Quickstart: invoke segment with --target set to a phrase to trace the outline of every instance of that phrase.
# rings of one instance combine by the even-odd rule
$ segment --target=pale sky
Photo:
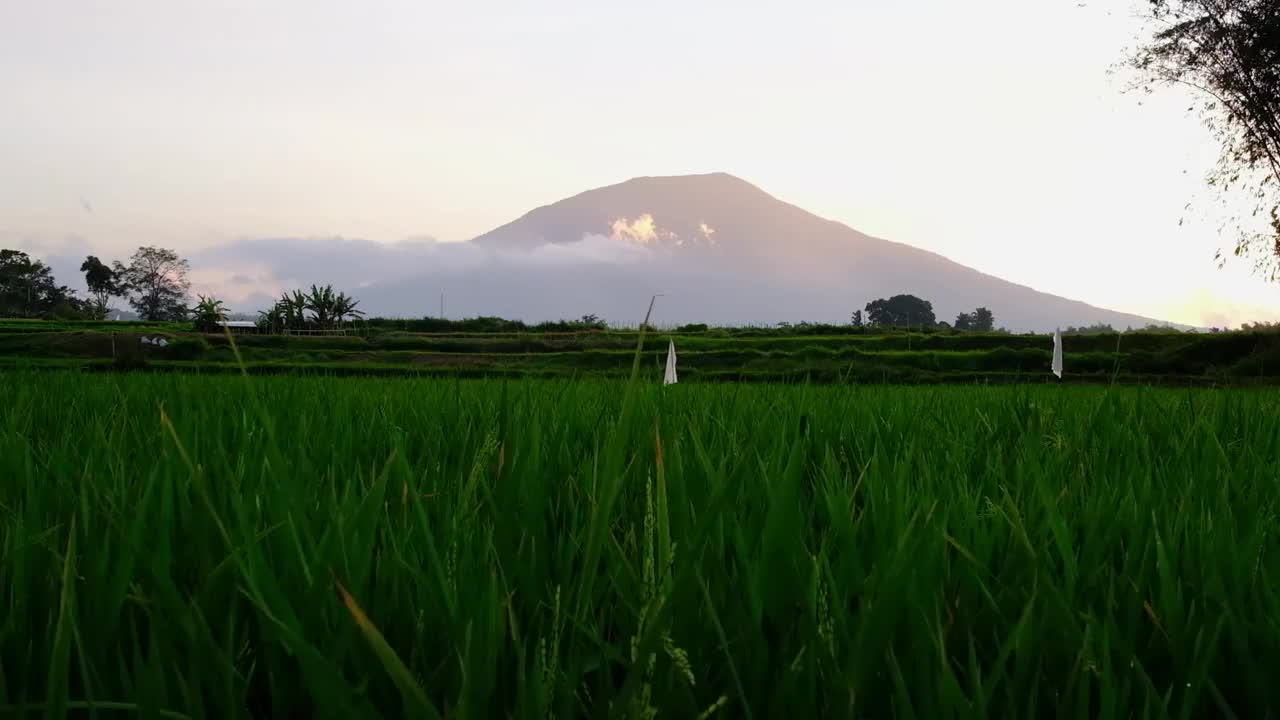
[[[1106,75],[1140,31],[1127,0],[955,0],[792,2],[546,0],[461,2],[361,0],[2,0],[0,4],[0,244],[39,252],[84,247],[115,257],[142,243],[188,251],[251,237],[356,237],[389,243],[416,236],[463,241],[564,196],[638,176],[728,171],[787,201],[875,236],[923,247],[985,272],[1094,305],[1192,324],[1228,324],[1280,317],[1280,287],[1251,277],[1244,262],[1218,271],[1213,252],[1226,245],[1203,177],[1218,149],[1177,92],[1149,98],[1123,94],[1124,79]]]

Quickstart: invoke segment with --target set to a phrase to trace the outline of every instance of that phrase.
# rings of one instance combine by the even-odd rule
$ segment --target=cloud
[[[699,222],[699,229],[702,239],[711,245],[715,245],[717,242],[713,236],[718,231],[704,222]]]
[[[617,264],[640,262],[654,257],[654,251],[642,244],[635,244],[628,242],[619,242],[615,239],[597,234],[584,234],[580,240],[567,243],[548,243],[537,246],[522,258],[534,263],[564,265],[579,263],[594,264],[600,263]],[[507,261],[516,259],[516,254],[506,256]]]
[[[786,248],[764,258],[729,250],[765,246],[728,220],[690,220],[680,225],[683,236],[673,242],[650,213],[613,221],[563,224],[568,228],[593,225],[605,232],[579,234],[577,240],[515,246],[440,242],[427,237],[388,243],[345,237],[252,237],[184,253],[191,263],[192,292],[219,297],[236,313],[254,314],[286,290],[327,284],[356,296],[370,316],[419,317],[438,314],[442,294],[449,317],[496,315],[534,321],[596,314],[612,322],[638,323],[652,294],[664,294],[657,310],[660,323],[699,322],[736,324],[787,321],[843,322],[851,311],[869,300],[908,290],[929,297],[941,317],[982,304],[994,309],[999,324],[1015,329],[1105,321],[1138,326],[1143,322],[1114,319],[1116,314],[1033,293],[1029,288],[992,285],[991,279],[958,267],[938,266],[941,260],[884,253],[827,252],[807,262],[823,262],[828,273],[795,272],[792,251]],[[54,239],[8,236],[0,230],[0,246],[24,249],[51,264],[59,281],[82,290],[83,280],[77,269],[86,254],[127,261],[127,255],[102,254],[78,235]],[[1180,319],[1206,313],[1205,324],[1238,326],[1241,320],[1267,319],[1266,314],[1223,302],[1223,298],[1194,296]],[[545,234],[556,237],[554,223]],[[567,239],[568,229],[556,238]]]
[[[315,284],[331,284],[337,288],[348,290],[374,282],[394,282],[422,272],[424,268],[441,267],[458,270],[475,264],[479,259],[473,249],[429,239],[410,240],[398,243],[381,243],[368,240],[337,237],[325,238],[286,238],[246,239],[197,251],[190,256],[192,267],[200,269],[200,275],[192,271],[193,285],[198,280],[211,289],[215,287],[229,299],[237,300],[255,293],[277,294],[283,290]]]
[[[662,242],[673,242],[678,240],[678,235],[673,232],[659,229],[652,215],[648,213],[643,213],[631,221],[624,217],[616,219],[610,226],[610,239],[646,245]]]
[[[218,295],[238,310],[261,309],[270,299],[289,289],[328,284],[347,292],[371,290],[374,304],[382,287],[395,287],[405,290],[374,309],[390,313],[407,313],[420,299],[405,288],[457,286],[480,280],[463,281],[458,278],[507,278],[517,275],[555,277],[553,287],[606,266],[625,266],[653,261],[666,253],[643,243],[618,241],[600,234],[584,234],[577,242],[547,243],[528,249],[495,249],[468,243],[445,243],[426,238],[389,243],[347,238],[252,238],[205,249],[191,254],[193,292]],[[628,225],[642,235],[653,228],[648,221]]]

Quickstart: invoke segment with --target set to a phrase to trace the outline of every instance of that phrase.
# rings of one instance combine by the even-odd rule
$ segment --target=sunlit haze
[[[0,5],[0,245],[48,255],[122,257],[139,244],[159,244],[185,252],[261,237],[469,240],[544,204],[636,176],[729,172],[790,203],[868,234],[924,248],[986,273],[1094,305],[1187,324],[1220,326],[1280,317],[1280,289],[1252,276],[1244,261],[1217,270],[1213,253],[1234,243],[1218,230],[1223,214],[1203,180],[1219,149],[1177,91],[1148,97],[1124,92],[1126,76],[1108,76],[1142,29],[1126,2],[1096,0],[743,3],[739,2],[412,2],[103,0],[12,2]],[[199,274],[196,285],[231,293],[224,278]]]

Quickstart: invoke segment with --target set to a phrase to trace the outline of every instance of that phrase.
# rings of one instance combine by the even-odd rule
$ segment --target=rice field
[[[1280,714],[1274,669],[1280,666],[1280,392],[1048,386],[949,387],[713,385],[541,380],[491,381],[52,373],[0,372],[0,716],[223,718],[245,717],[672,718],[1268,717]]]

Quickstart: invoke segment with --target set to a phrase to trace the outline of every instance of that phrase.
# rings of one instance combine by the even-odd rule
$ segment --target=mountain
[[[974,270],[934,253],[868,235],[775,198],[754,185],[727,173],[701,175],[639,178],[593,190],[533,210],[518,219],[474,239],[472,244],[508,258],[558,247],[566,249],[592,242],[631,260],[597,264],[598,277],[561,278],[559,287],[545,289],[580,296],[581,310],[566,317],[596,311],[589,298],[599,293],[598,303],[611,304],[606,298],[624,293],[631,318],[653,292],[666,295],[659,303],[666,321],[765,322],[809,320],[844,322],[852,311],[877,298],[906,292],[930,300],[940,321],[982,305],[992,309],[999,324],[1014,330],[1047,330],[1060,326],[1106,323],[1119,328],[1144,326],[1157,320],[1096,307],[1045,293]]]
[[[455,318],[488,315],[531,321],[569,319],[593,314],[612,323],[639,324],[653,295],[660,294],[652,319],[660,326],[697,322],[726,325],[758,325],[789,322],[847,323],[851,313],[875,299],[908,292],[931,301],[940,321],[983,305],[993,311],[997,325],[1021,332],[1105,323],[1120,329],[1145,326],[1156,321],[1061,298],[970,269],[934,253],[867,235],[782,201],[735,176],[718,174],[670,177],[644,177],[593,190],[536,209],[469,242],[440,242],[424,239],[391,244],[348,238],[257,238],[211,248],[192,259],[209,277],[224,277],[224,287],[260,293],[233,300],[239,310],[271,303],[261,288],[286,288],[329,283],[360,298],[360,308],[370,316],[416,317],[444,315]]]

